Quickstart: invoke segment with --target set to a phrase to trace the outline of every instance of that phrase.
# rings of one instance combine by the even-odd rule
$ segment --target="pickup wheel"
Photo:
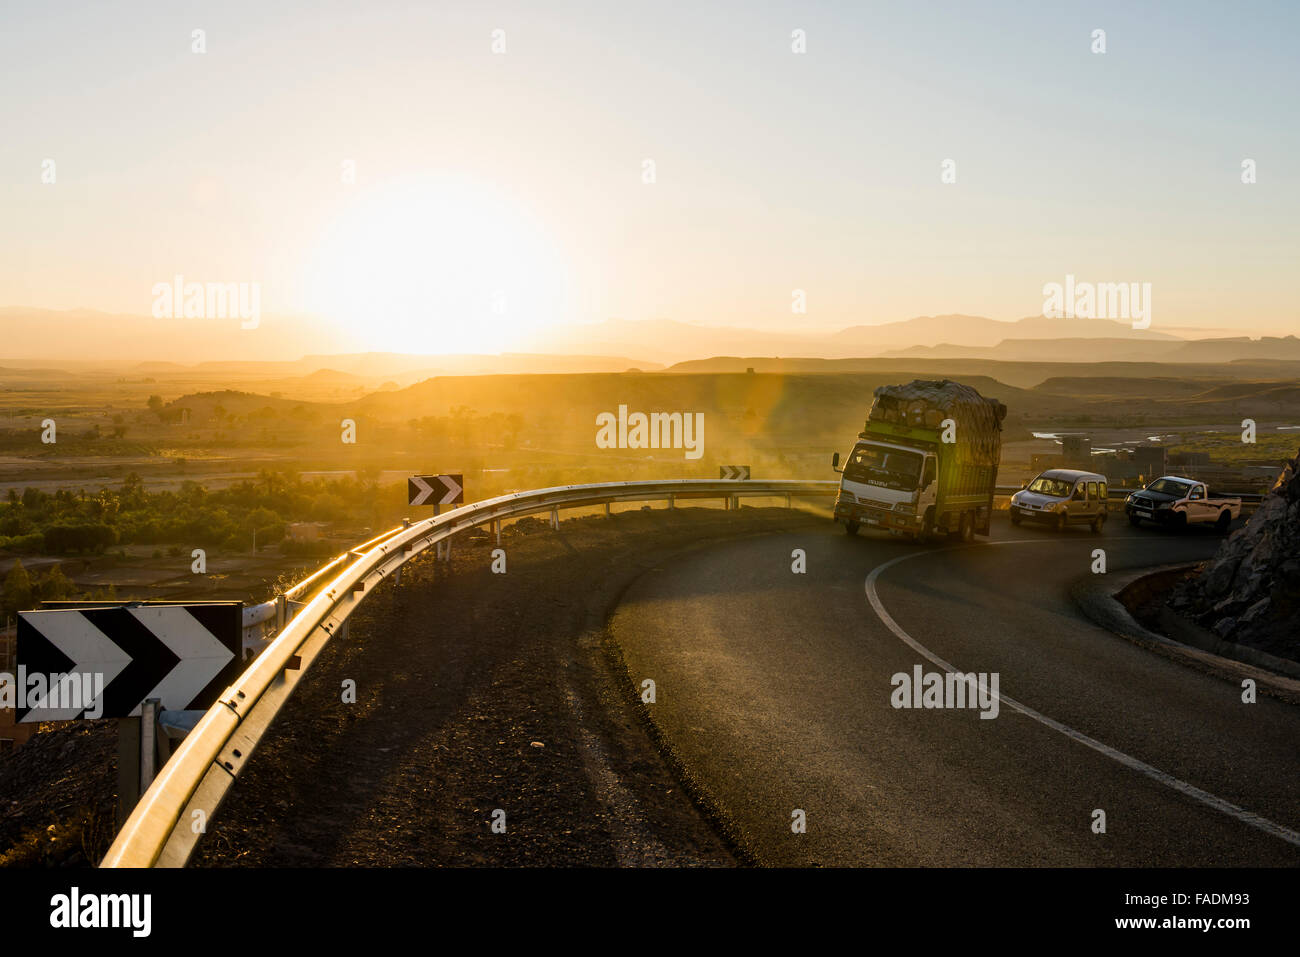
[[[1231,524],[1232,518],[1229,510],[1225,509],[1221,511],[1215,525],[1216,531],[1220,534],[1227,534]]]
[[[1175,530],[1179,532],[1186,532],[1188,525],[1188,520],[1186,512],[1179,512],[1175,514],[1174,524]]]
[[[1131,512],[1128,515],[1128,521],[1131,526],[1136,527],[1140,525],[1142,520],[1141,517]]]
[[[846,533],[851,536],[857,536],[859,529],[859,523],[854,521],[848,521],[844,522]]]

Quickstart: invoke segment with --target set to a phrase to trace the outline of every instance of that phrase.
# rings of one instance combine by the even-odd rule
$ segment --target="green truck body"
[[[853,534],[862,526],[885,530],[920,540],[942,534],[958,534],[965,540],[989,532],[998,469],[1001,423],[1006,408],[995,400],[983,399],[974,389],[946,381],[878,388],[876,403],[844,466],[834,516]],[[926,395],[925,401],[908,397]]]

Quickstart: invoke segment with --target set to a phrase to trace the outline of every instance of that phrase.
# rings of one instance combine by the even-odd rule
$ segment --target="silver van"
[[[1027,520],[1046,523],[1058,532],[1071,524],[1089,524],[1094,532],[1100,532],[1108,516],[1107,478],[1101,474],[1076,470],[1052,469],[1045,471],[1012,496],[1009,509],[1012,525],[1018,525]]]

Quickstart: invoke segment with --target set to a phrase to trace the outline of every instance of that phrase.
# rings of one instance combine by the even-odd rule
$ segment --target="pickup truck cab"
[[[1061,469],[1052,469],[1042,473],[1012,497],[1009,507],[1010,520],[1014,526],[1026,520],[1046,523],[1055,530],[1060,531],[1070,524],[1089,524],[1094,532],[1100,532],[1108,514],[1107,477],[1098,473]]]
[[[1181,528],[1194,524],[1211,524],[1222,533],[1226,533],[1232,522],[1240,515],[1241,501],[1239,497],[1217,495],[1202,482],[1178,476],[1162,476],[1128,497],[1125,504],[1125,510],[1131,525],[1138,526],[1143,520]]]

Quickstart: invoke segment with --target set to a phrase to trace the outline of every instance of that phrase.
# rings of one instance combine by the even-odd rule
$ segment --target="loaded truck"
[[[929,541],[941,535],[954,535],[965,541],[988,534],[1000,455],[1002,422],[1007,410],[1002,402],[981,396],[974,388],[948,380],[916,380],[908,384],[877,387],[865,426],[840,469],[840,453],[833,454],[832,468],[842,476],[833,516],[853,536],[864,526],[887,531],[917,541]]]

